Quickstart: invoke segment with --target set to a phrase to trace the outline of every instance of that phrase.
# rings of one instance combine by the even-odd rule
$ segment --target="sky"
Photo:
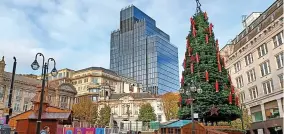
[[[86,68],[92,66],[97,66],[109,68],[110,42],[110,36],[111,32],[119,28],[119,16],[121,9],[133,4],[151,17],[156,20],[157,27],[171,36],[171,43],[178,47],[180,74],[182,70],[182,62],[184,57],[186,42],[185,38],[189,31],[190,25],[189,18],[195,13],[196,7],[195,0],[0,0],[0,56],[5,56],[6,66],[6,71],[11,72],[13,64],[13,56],[17,57],[17,69],[16,73],[41,74],[40,70],[35,71],[31,69],[30,65],[33,61],[37,52],[42,52],[46,58],[55,58],[57,65],[57,69],[68,68],[75,70]],[[215,37],[218,38],[221,47],[225,45],[229,40],[234,38],[243,29],[241,21],[243,15],[248,15],[253,12],[261,12],[267,9],[275,0],[240,0],[200,0],[202,10],[207,12],[210,21],[214,26]]]

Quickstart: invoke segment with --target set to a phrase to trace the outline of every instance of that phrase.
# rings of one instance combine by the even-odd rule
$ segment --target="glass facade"
[[[110,65],[110,69],[121,75],[132,78],[143,85],[143,91],[149,91],[154,94],[162,94],[168,92],[175,91],[179,89],[178,54],[178,48],[170,43],[170,37],[160,29],[156,27],[156,22],[150,17],[134,6],[123,9],[120,13],[120,29],[115,31],[111,33]]]

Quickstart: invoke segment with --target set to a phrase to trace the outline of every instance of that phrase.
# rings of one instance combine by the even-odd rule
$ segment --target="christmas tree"
[[[193,112],[198,114],[199,118],[203,119],[203,121],[207,122],[230,121],[234,120],[240,116],[240,111],[238,107],[238,98],[235,94],[234,87],[231,82],[230,77],[224,67],[224,58],[221,59],[219,49],[218,40],[215,40],[213,29],[213,24],[208,22],[208,17],[206,12],[202,12],[200,6],[201,6],[198,0],[197,0],[197,9],[195,14],[190,20],[191,26],[190,31],[186,39],[187,40],[186,47],[185,58],[183,64],[184,70],[182,74],[182,78],[181,83],[182,89],[189,91],[193,81],[198,88],[202,89],[202,93],[192,92],[193,100],[184,92],[181,93],[180,106],[178,115],[180,119],[187,119],[191,118],[191,112],[190,108],[193,103]]]

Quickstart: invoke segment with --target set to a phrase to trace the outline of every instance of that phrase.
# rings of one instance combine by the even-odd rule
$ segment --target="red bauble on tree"
[[[195,27],[195,22],[193,18],[191,16],[190,20],[192,28],[193,27]]]
[[[225,67],[225,58],[223,57],[221,58],[223,67]]]
[[[235,90],[234,92],[234,87],[231,83],[231,93],[234,94]]]
[[[207,70],[205,72],[205,78],[208,83],[209,80],[209,74]]]
[[[187,99],[186,102],[187,105],[191,104],[192,100],[193,99]]]
[[[206,41],[206,44],[208,44],[209,40],[208,34],[207,33],[205,37]]]
[[[230,93],[228,97],[229,103],[230,104],[232,104],[232,94]]]
[[[218,80],[216,80],[215,85],[216,92],[219,92],[219,85]]]
[[[204,12],[204,19],[207,20],[208,19],[207,14],[208,13]]]
[[[218,39],[216,39],[216,41],[215,45],[218,46],[219,46],[218,41]]]
[[[237,95],[235,95],[235,105],[237,105],[238,107],[239,103],[239,99]]]
[[[218,38],[216,41],[216,51],[220,51],[219,50]]]
[[[184,85],[184,77],[182,76],[181,80],[181,84]]]
[[[220,62],[220,54],[218,50],[216,54],[217,56],[217,62]]]
[[[194,66],[192,62],[191,65],[190,70],[191,68],[191,73],[195,72],[194,71]]]
[[[221,65],[219,61],[218,63],[218,71],[221,72],[222,72]]]
[[[212,31],[213,27],[214,27],[212,23],[210,23],[209,27],[209,31],[210,37],[212,35]]]
[[[194,26],[192,29],[193,38],[194,37],[196,37],[196,30]]]
[[[192,47],[191,49],[190,45],[187,49],[188,49],[188,53],[190,57],[191,55]]]
[[[197,63],[199,63],[199,57],[198,53],[196,53],[195,58]]]
[[[191,63],[192,62],[195,62],[196,59],[194,55],[193,54],[190,58]]]

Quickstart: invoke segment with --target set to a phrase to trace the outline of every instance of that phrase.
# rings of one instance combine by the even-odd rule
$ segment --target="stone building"
[[[99,105],[99,111],[104,105],[108,105],[111,107],[115,124],[118,125],[122,122],[128,122],[130,121],[134,123],[138,118],[139,111],[141,104],[146,102],[150,103],[155,110],[157,121],[163,122],[166,120],[165,116],[163,112],[162,105],[160,98],[153,96],[147,92],[142,92],[142,86],[134,80],[126,77],[121,76],[111,70],[100,67],[91,67],[83,69],[77,70],[76,71],[69,69],[63,69],[58,71],[58,74],[55,78],[50,75],[49,80],[53,82],[62,83],[69,83],[73,84],[76,89],[78,93],[76,97],[75,103],[79,103],[82,99],[86,97],[90,99],[95,103]]]
[[[26,75],[16,74],[15,77],[13,95],[12,100],[13,116],[21,113],[31,109],[33,107],[33,103],[31,101],[33,97],[34,97],[36,92],[37,86],[41,85],[41,80],[37,80],[35,76],[33,75]],[[53,82],[49,82],[48,94],[48,98],[51,106],[60,107],[58,108],[67,109],[71,109],[75,99],[75,94],[76,96],[77,92],[75,88],[72,84],[61,84]],[[8,72],[5,72],[5,63],[4,56],[0,62],[0,116],[4,116],[4,108],[6,108],[8,104],[8,93],[9,95],[11,81],[12,73]]]
[[[110,106],[111,108],[111,113],[113,114],[114,124],[119,124],[122,122],[126,121],[130,121],[133,123],[137,121],[138,120],[139,110],[142,104],[146,103],[150,103],[153,108],[155,111],[157,121],[161,122],[165,122],[166,120],[162,105],[161,99],[146,92],[137,93],[133,92],[134,93],[111,93],[107,96],[101,96],[97,104],[99,105],[99,109],[100,109],[106,105]]]
[[[76,98],[85,97],[90,97],[94,102],[98,100],[99,94],[107,94],[106,90],[110,88],[113,92],[120,93],[129,93],[130,89],[136,92],[141,92],[137,90],[139,90],[140,84],[136,83],[137,82],[133,80],[122,76],[117,75],[116,73],[108,69],[107,69],[100,67],[91,67],[83,69],[82,69],[74,71],[75,70],[67,69],[63,69],[58,71],[58,75],[54,77],[49,74],[49,80],[54,82],[55,80],[58,84],[65,83],[71,83],[75,88],[78,93]],[[40,76],[38,76],[38,79],[40,79]]]
[[[276,0],[270,7],[261,14],[257,13],[257,15],[253,14],[243,20],[245,29],[233,39],[231,44],[226,45],[221,51],[221,55],[225,58],[226,67],[231,77],[233,84],[236,88],[242,105],[244,105],[248,110],[250,115],[252,115],[253,122],[251,128],[254,131],[260,133],[266,133],[278,130],[281,131],[283,128],[283,58],[283,45],[284,41],[283,34],[283,1],[279,0]]]

